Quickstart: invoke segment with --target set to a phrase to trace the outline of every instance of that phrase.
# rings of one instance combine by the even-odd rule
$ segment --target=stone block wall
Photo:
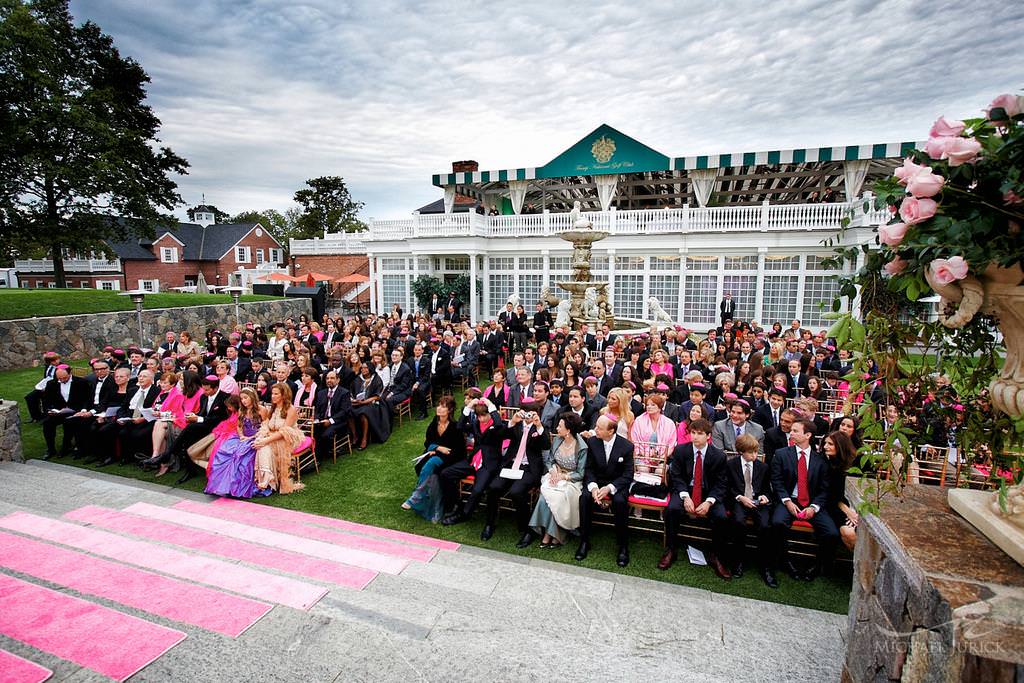
[[[21,437],[21,427],[18,402],[9,400],[0,400],[0,461],[11,461],[20,462],[24,461]]]
[[[46,317],[0,321],[0,371],[32,366],[46,351],[54,350],[65,359],[85,359],[97,356],[107,344],[123,348],[138,343],[138,327],[136,313],[131,311],[96,314]],[[167,330],[188,330],[201,345],[207,327],[229,327],[235,323],[234,303],[179,308],[143,310],[143,338],[146,346],[159,344]],[[310,299],[290,298],[277,300],[239,304],[241,321],[266,325],[290,317],[297,318],[301,314],[311,315]]]

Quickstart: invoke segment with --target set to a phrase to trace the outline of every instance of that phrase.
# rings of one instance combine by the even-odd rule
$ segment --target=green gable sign
[[[599,127],[545,165],[537,169],[536,177],[541,178],[552,178],[572,176],[582,176],[669,170],[671,166],[670,158],[605,124]]]

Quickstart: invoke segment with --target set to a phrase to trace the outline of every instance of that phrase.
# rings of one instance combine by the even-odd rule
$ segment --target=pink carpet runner
[[[229,498],[220,498],[213,502],[214,506],[257,512],[264,518],[284,522],[318,525],[417,545],[455,551],[459,549],[460,544],[450,541],[432,538],[405,532],[352,522],[345,520],[260,504],[256,504]]]
[[[0,683],[41,683],[49,678],[54,674],[51,670],[4,650],[0,650]]]
[[[67,519],[155,541],[168,543],[219,556],[281,571],[311,579],[328,582],[358,590],[363,588],[378,574],[373,571],[235,539],[209,532],[96,506],[86,506],[63,515]]]
[[[100,597],[150,613],[233,637],[239,635],[272,609],[272,605],[159,575],[19,536],[0,532],[0,566],[72,589],[82,594]]]
[[[145,621],[90,602],[0,574],[0,633],[8,637],[120,681],[131,676],[165,653],[185,638],[185,633]]]
[[[125,538],[114,534],[24,512],[16,512],[0,518],[0,527],[89,552],[122,562],[158,571],[162,573],[224,589],[261,600],[307,610],[328,592],[326,588],[286,577],[271,574],[224,561],[190,554],[174,549]]]

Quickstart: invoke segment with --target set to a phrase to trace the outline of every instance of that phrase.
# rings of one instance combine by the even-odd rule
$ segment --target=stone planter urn
[[[941,297],[939,320],[948,328],[960,328],[969,323],[978,312],[995,316],[1003,335],[1007,351],[1004,365],[1000,373],[989,385],[993,406],[1017,420],[1024,415],[1024,273],[1019,264],[1009,268],[999,267],[993,264],[980,274],[969,273],[964,279],[947,284],[937,282],[929,269],[925,274],[929,284]],[[953,489],[949,493],[949,504],[1016,561],[1024,565],[1024,484],[1009,487],[1005,513],[998,502],[998,493]]]

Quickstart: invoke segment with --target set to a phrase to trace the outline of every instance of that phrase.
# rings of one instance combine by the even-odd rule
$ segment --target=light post
[[[241,325],[239,302],[244,289],[243,287],[234,286],[226,288],[226,290],[230,295],[234,303],[236,325]]]
[[[123,296],[129,296],[132,302],[135,305],[138,331],[138,342],[141,349],[145,346],[143,335],[143,322],[142,317],[144,298],[145,300],[146,290],[131,290],[120,294]]]

